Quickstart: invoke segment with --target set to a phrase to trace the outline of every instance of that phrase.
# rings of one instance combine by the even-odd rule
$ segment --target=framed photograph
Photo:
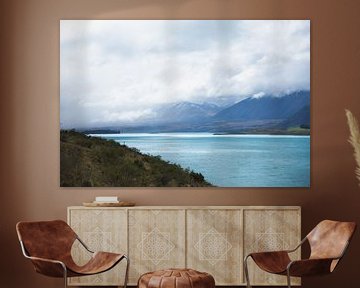
[[[60,186],[65,187],[310,187],[310,20],[60,20]]]

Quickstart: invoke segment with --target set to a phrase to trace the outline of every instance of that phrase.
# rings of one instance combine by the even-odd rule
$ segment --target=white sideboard
[[[136,285],[140,275],[146,272],[167,268],[182,268],[186,267],[210,273],[214,276],[217,285],[245,285],[243,269],[243,258],[247,253],[259,251],[288,249],[296,246],[301,241],[301,208],[296,206],[142,206],[121,208],[109,207],[89,208],[80,206],[68,207],[68,223],[92,250],[108,251],[128,254],[130,258],[130,263],[129,285]],[[122,285],[125,268],[124,262],[106,273],[91,276],[70,278],[69,285]],[[286,277],[269,274],[262,271],[249,261],[250,280],[253,285],[286,285]],[[74,259],[79,263],[85,263],[89,256],[80,245],[74,244],[72,252]],[[300,280],[295,278],[291,281],[296,285],[300,285]],[[300,249],[292,257],[300,259]]]

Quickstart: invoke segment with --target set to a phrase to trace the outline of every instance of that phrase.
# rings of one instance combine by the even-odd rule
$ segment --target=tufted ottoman
[[[195,270],[189,269],[168,269],[145,273],[141,276],[138,281],[138,288],[215,288],[215,281],[212,275],[204,272],[199,272]]]

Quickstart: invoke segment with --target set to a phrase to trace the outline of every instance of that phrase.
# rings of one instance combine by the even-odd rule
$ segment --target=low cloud
[[[202,21],[174,20],[169,21],[123,20],[61,20],[61,64],[60,68],[61,80],[61,124],[65,128],[114,125],[122,123],[140,121],[152,115],[154,109],[160,105],[174,102],[189,101],[201,103],[221,97],[229,97],[239,100],[252,95],[274,94],[279,95],[293,91],[310,89],[310,21],[304,20],[226,21]]]

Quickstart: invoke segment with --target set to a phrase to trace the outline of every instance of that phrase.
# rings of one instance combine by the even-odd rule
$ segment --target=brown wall
[[[65,219],[67,206],[89,201],[96,195],[117,195],[126,200],[131,200],[140,205],[302,205],[303,234],[324,218],[360,221],[360,188],[354,176],[355,164],[350,146],[347,142],[348,132],[345,119],[344,108],[350,108],[360,119],[360,16],[360,1],[352,0],[291,0],[286,1],[270,0],[252,0],[246,1],[216,0],[142,0],[0,0],[1,61],[0,66],[0,154],[0,189],[1,193],[0,252],[0,287],[62,287],[62,282],[36,275],[29,264],[21,256],[15,233],[15,223],[20,220],[31,220],[61,218]],[[161,19],[311,19],[311,115],[312,119],[311,154],[311,189],[305,189],[192,189],[178,188],[174,189],[160,188],[69,189],[59,188],[59,19]],[[356,234],[349,251],[336,273],[328,277],[304,279],[303,287],[359,287],[357,282],[359,266],[356,260],[360,257],[360,237]]]

